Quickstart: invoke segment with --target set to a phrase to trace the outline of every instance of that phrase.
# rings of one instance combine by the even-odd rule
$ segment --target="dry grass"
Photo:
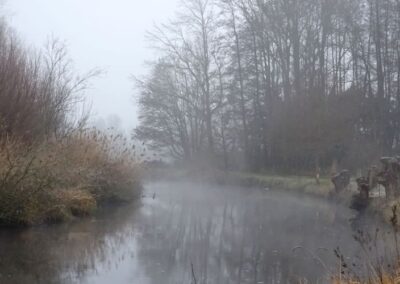
[[[0,140],[0,223],[10,225],[20,224],[29,225],[47,222],[56,222],[66,220],[74,216],[84,216],[93,212],[99,203],[110,201],[129,201],[140,193],[139,170],[134,156],[128,147],[127,142],[120,136],[107,136],[95,130],[73,132],[62,139],[53,139],[27,146],[16,139],[7,137]]]
[[[391,231],[377,229],[373,235],[359,230],[355,236],[355,240],[359,243],[363,253],[363,257],[361,261],[357,266],[365,268],[357,271],[353,268],[357,267],[356,263],[348,264],[339,249],[335,250],[336,255],[339,261],[337,274],[332,279],[332,283],[337,284],[365,283],[370,284],[400,284],[400,257],[398,212],[400,207],[393,205],[391,209],[391,218],[390,216]]]
[[[355,281],[350,279],[346,279],[346,277],[342,277],[344,279],[338,278],[333,279],[332,283],[335,284],[400,284],[400,275],[396,276],[391,276],[388,274],[383,274],[381,278],[379,277],[372,277],[369,279],[365,281]]]
[[[381,280],[373,280],[366,282],[362,282],[358,281],[334,279],[332,283],[335,284],[376,284],[378,283],[383,284],[399,284],[400,282],[400,277],[393,278],[389,276],[383,276],[383,279]]]

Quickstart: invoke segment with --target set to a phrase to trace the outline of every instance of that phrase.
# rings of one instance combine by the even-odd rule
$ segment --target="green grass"
[[[255,186],[259,186],[264,187],[271,189],[293,191],[300,193],[303,193],[321,196],[328,196],[333,188],[331,181],[327,178],[320,178],[320,184],[317,184],[315,177],[299,176],[291,176],[269,175],[254,173],[233,172],[228,174],[239,181],[241,185]]]

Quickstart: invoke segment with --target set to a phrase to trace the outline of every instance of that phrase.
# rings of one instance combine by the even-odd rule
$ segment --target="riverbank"
[[[246,187],[256,187],[271,190],[283,190],[298,193],[307,194],[324,197],[329,196],[333,191],[333,187],[331,181],[327,178],[321,178],[318,184],[315,178],[306,176],[292,176],[270,175],[253,173],[243,172],[229,172],[224,174],[225,182],[230,184],[234,183]]]
[[[320,184],[317,184],[315,178],[304,176],[284,176],[266,175],[251,173],[245,173],[236,172],[232,173],[227,173],[225,177],[225,183],[234,184],[239,184],[245,187],[256,187],[271,190],[284,190],[292,193],[301,194],[305,194],[325,198],[333,196],[335,194],[333,185],[329,178],[324,177],[320,179]],[[398,222],[398,215],[400,211],[400,199],[387,201],[384,195],[384,189],[379,190],[375,189],[371,194],[370,202],[366,212],[369,214],[374,215],[378,214],[379,218],[387,224],[400,227],[400,222]],[[352,201],[354,195],[358,194],[356,181],[352,179],[347,189],[338,196],[337,197],[341,202],[349,206]],[[396,206],[397,210],[395,216],[393,211]],[[396,221],[396,225],[392,223]]]
[[[221,170],[210,171],[208,170],[176,169],[158,169],[153,171],[153,173],[147,177],[150,180],[155,180],[159,179],[164,180],[173,180],[177,181],[182,180],[187,180],[199,182],[207,182],[222,185],[230,185],[248,188],[259,188],[269,190],[278,190],[291,192],[299,194],[304,194],[322,197],[327,197],[333,192],[334,188],[329,178],[325,177],[320,178],[319,185],[314,177],[308,176],[278,175],[253,173],[247,172],[219,171]]]
[[[62,138],[47,140],[29,144],[16,138],[5,138],[0,140],[0,226],[30,226],[48,223],[59,223],[93,214],[100,205],[107,203],[126,202],[139,197],[141,189],[139,167],[134,156],[124,147],[120,147],[116,142],[115,136],[103,134],[96,130],[74,132]]]

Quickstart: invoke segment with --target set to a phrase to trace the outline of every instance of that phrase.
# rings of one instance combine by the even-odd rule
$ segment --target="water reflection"
[[[107,210],[107,214],[100,214],[94,218],[88,219],[71,224],[57,226],[34,228],[26,230],[19,230],[1,229],[0,234],[0,283],[84,283],[85,279],[94,275],[106,273],[115,269],[127,254],[136,252],[133,242],[135,232],[130,217],[131,212],[136,210],[137,206],[131,206],[114,210]]]
[[[0,283],[136,283],[145,284],[190,283],[293,283],[305,278],[312,283],[326,283],[328,271],[323,266],[335,267],[337,263],[332,250],[338,246],[349,255],[358,256],[349,223],[352,212],[344,207],[337,207],[323,201],[304,197],[290,196],[280,193],[180,183],[160,183],[147,186],[146,195],[142,203],[117,209],[110,209],[96,217],[72,224],[26,230],[0,230]]]
[[[339,246],[351,255],[355,246],[348,220],[352,213],[345,208],[337,208],[327,203],[307,198],[299,198],[271,192],[251,192],[238,189],[214,188],[196,185],[196,190],[192,190],[193,185],[185,185],[178,184],[172,189],[167,185],[159,185],[152,187],[160,194],[160,199],[165,202],[164,206],[153,206],[147,217],[147,226],[143,228],[142,237],[138,238],[139,250],[139,259],[145,270],[147,275],[152,275],[152,283],[195,283],[235,283],[292,283],[304,278],[314,283],[327,281],[328,271],[324,270],[324,265],[329,266],[334,264],[333,249]],[[159,259],[155,265],[154,258]]]

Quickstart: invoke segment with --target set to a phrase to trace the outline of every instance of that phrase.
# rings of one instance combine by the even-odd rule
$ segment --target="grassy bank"
[[[333,186],[329,178],[321,178],[318,185],[314,177],[304,176],[275,175],[269,174],[263,174],[244,172],[226,172],[217,170],[213,171],[186,168],[188,169],[173,169],[163,168],[165,169],[150,170],[152,173],[147,177],[151,180],[158,179],[181,180],[192,180],[194,181],[215,183],[223,185],[231,185],[244,187],[265,188],[273,190],[283,190],[291,192],[301,193],[324,197],[328,196],[332,192]]]
[[[60,222],[92,214],[102,203],[111,202],[119,202],[132,200],[140,194],[139,170],[134,158],[127,149],[115,144],[115,137],[102,134],[94,130],[89,131],[79,131],[58,139],[51,139],[31,144],[7,137],[0,140],[0,225],[33,225],[45,223]]]
[[[302,176],[287,176],[271,175],[251,173],[235,172],[227,173],[227,180],[235,181],[239,184],[243,186],[259,187],[271,189],[292,191],[292,192],[309,194],[321,196],[328,196],[333,188],[331,181],[327,178],[321,178],[318,185],[316,179],[312,177]]]

